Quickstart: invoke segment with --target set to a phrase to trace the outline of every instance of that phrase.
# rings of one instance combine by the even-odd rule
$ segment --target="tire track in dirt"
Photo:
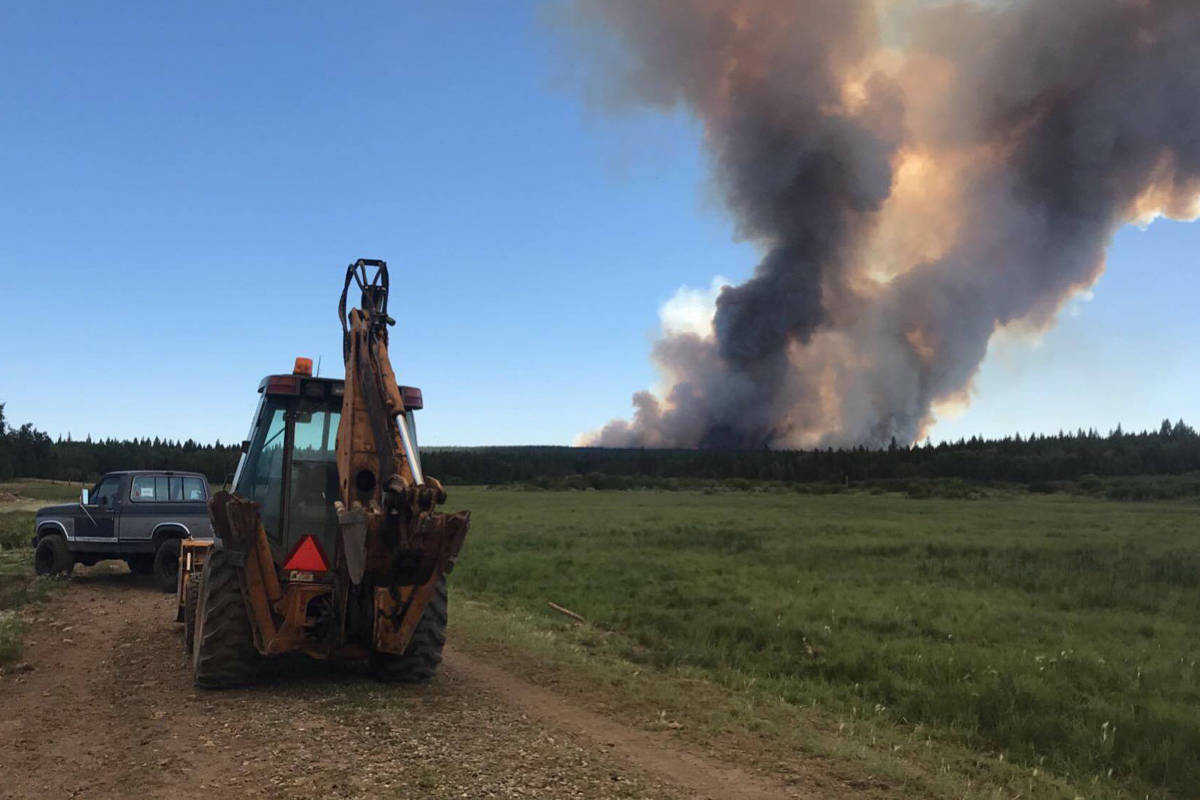
[[[201,692],[192,687],[171,597],[155,592],[147,582],[104,565],[79,571],[60,598],[32,608],[25,658],[34,671],[0,677],[0,798],[208,798],[218,791],[226,797],[287,798],[299,796],[345,798],[384,796],[496,798],[723,798],[749,800],[805,796],[796,789],[683,748],[667,736],[625,726],[450,647],[444,670],[429,688],[386,686],[352,668],[302,659],[275,661],[257,688],[230,692]]]
[[[797,796],[795,790],[734,765],[718,761],[682,748],[667,739],[665,735],[630,727],[575,705],[554,693],[526,682],[500,668],[475,659],[448,644],[446,648],[446,662],[451,672],[496,690],[508,701],[543,720],[563,729],[574,731],[593,740],[598,745],[649,773],[660,775],[696,798],[729,798],[733,800],[772,800],[776,798]]]

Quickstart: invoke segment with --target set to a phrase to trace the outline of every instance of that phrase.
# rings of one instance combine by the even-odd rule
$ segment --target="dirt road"
[[[356,671],[302,660],[279,662],[254,690],[215,693],[193,690],[170,597],[103,565],[92,570],[80,569],[60,598],[35,608],[24,657],[31,670],[0,677],[0,798],[402,797],[425,798],[729,798],[733,800],[808,796],[802,791],[687,749],[667,733],[647,732],[575,707],[566,700],[456,649],[449,649],[442,674],[428,687],[387,687]]]

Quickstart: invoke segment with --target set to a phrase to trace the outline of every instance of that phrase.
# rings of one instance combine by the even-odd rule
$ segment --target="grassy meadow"
[[[549,600],[580,613],[602,635],[605,654],[647,673],[698,678],[738,696],[765,698],[797,713],[794,725],[870,726],[872,742],[943,776],[942,788],[967,780],[1045,796],[1200,796],[1200,506],[1192,503],[1122,503],[1059,495],[1013,494],[973,500],[913,499],[893,494],[812,495],[778,492],[557,492],[456,488],[449,505],[473,510],[473,529],[452,580],[468,605],[523,617],[548,636],[572,624],[545,607]],[[938,751],[978,754],[952,766]]]

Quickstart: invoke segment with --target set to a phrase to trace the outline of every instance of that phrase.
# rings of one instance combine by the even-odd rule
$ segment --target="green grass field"
[[[898,495],[711,492],[543,492],[458,488],[449,505],[473,510],[473,528],[453,582],[475,606],[520,615],[549,636],[570,624],[545,608],[551,600],[582,614],[604,639],[603,652],[649,673],[701,678],[737,696],[770,700],[797,713],[796,723],[869,727],[872,742],[923,769],[946,772],[943,787],[967,779],[1013,788],[1012,771],[1034,777],[1032,793],[1090,796],[1196,796],[1200,786],[1200,506],[1188,503],[1132,504],[1059,496],[1017,495],[979,500],[913,500]],[[902,743],[923,742],[922,752],[909,755]]]

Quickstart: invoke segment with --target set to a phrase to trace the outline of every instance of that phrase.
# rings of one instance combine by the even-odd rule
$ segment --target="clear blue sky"
[[[50,433],[239,440],[246,432],[261,375],[289,369],[295,355],[322,356],[324,374],[340,374],[340,334],[335,309],[343,266],[359,256],[386,258],[393,270],[394,358],[401,380],[424,388],[423,444],[561,443],[628,410],[631,393],[655,382],[648,358],[659,306],[681,285],[706,287],[714,274],[743,279],[755,261],[711,196],[697,127],[687,118],[647,114],[614,119],[586,106],[568,76],[579,68],[535,3],[205,3],[11,2],[0,7],[0,391],[10,422],[31,422]],[[1200,422],[1200,362],[1193,272],[1200,227],[1159,222],[1147,231],[1122,231],[1096,294],[1034,348],[1019,343],[997,346],[979,378],[976,404],[958,419],[940,424],[934,437],[1095,426],[1148,427],[1167,415]]]

